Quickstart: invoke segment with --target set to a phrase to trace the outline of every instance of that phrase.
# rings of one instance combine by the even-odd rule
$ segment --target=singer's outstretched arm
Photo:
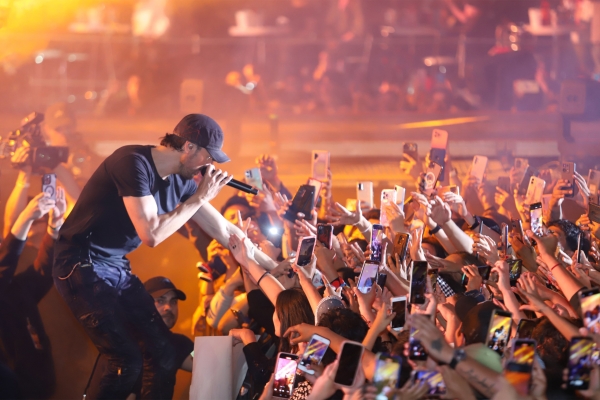
[[[229,237],[234,234],[241,238],[245,236],[239,228],[227,220],[210,204],[206,203],[194,214],[192,218],[207,234],[215,239],[227,249],[229,246]],[[261,267],[267,270],[273,270],[278,264],[256,247],[254,254],[256,260]]]

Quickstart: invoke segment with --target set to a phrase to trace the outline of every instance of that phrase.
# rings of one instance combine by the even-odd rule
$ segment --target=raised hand
[[[362,216],[362,212],[360,202],[361,201],[357,201],[357,210],[353,212],[347,209],[339,203],[335,203],[330,211],[330,215],[328,217],[332,224],[337,226],[342,225],[355,225],[360,221]]]
[[[474,238],[473,249],[474,252],[484,257],[488,262],[488,264],[493,265],[499,258],[496,243],[489,237],[485,235],[475,234]]]
[[[38,219],[42,217],[52,210],[55,206],[55,201],[50,198],[44,193],[39,193],[29,202],[25,208],[21,213],[20,218],[24,218],[29,221],[33,221]]]
[[[224,186],[232,180],[233,176],[229,176],[227,172],[220,170],[216,170],[212,164],[209,164],[204,175],[200,181],[196,193],[197,195],[207,202],[215,198]]]

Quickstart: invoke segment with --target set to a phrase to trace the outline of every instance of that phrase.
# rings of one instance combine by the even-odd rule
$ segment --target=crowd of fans
[[[245,236],[230,236],[229,247],[210,240],[199,226],[190,221],[182,232],[198,248],[200,304],[194,316],[193,335],[228,335],[243,343],[248,371],[238,397],[267,399],[288,394],[292,399],[373,398],[406,399],[424,398],[440,390],[445,398],[537,398],[600,398],[599,346],[600,226],[597,208],[600,172],[592,168],[586,181],[582,170],[575,170],[565,181],[564,164],[556,162],[537,167],[537,175],[545,182],[542,225],[539,230],[523,188],[530,183],[526,161],[519,158],[502,183],[488,180],[473,171],[459,178],[448,160],[435,190],[429,183],[420,160],[410,159],[411,172],[416,178],[413,187],[406,187],[406,202],[384,202],[379,209],[359,201],[355,209],[345,207],[331,197],[336,178],[329,173],[315,207],[308,213],[289,217],[292,194],[279,177],[274,157],[264,155],[255,160],[262,176],[263,189],[255,196],[241,193],[230,198],[220,210],[226,219],[238,225]],[[30,170],[23,166],[5,211],[6,230],[0,249],[0,398],[50,398],[56,382],[49,340],[36,305],[50,291],[53,248],[64,218],[78,194],[58,187],[55,199],[42,192],[27,202]],[[328,340],[328,348],[320,362],[313,361],[290,382],[273,377],[279,352],[302,356],[314,334]],[[158,313],[170,330],[177,319],[177,302],[186,298],[166,277],[149,279],[144,288],[153,295]],[[363,351],[355,372],[340,378],[339,370],[348,366],[339,362],[345,341],[352,341]],[[175,367],[191,371],[191,342],[174,334],[171,351],[177,352]],[[426,274],[424,304],[413,300],[415,265],[424,261],[438,275]],[[15,274],[17,262],[27,240],[35,241],[39,249],[35,262],[26,271]],[[319,237],[310,251],[295,254],[302,239],[317,236],[317,229],[324,224],[334,227],[330,242]],[[514,380],[511,367],[519,363],[516,346],[532,345],[536,352],[523,366],[521,381]],[[399,366],[399,373],[382,389],[380,377],[385,353]],[[378,277],[357,288],[365,264],[378,263]],[[255,245],[278,266],[267,271],[254,258]],[[408,302],[405,309],[392,309],[392,300],[401,296]],[[372,231],[386,220],[382,233],[373,246]],[[405,310],[405,322],[392,329],[389,324]],[[435,386],[418,371],[428,371],[438,377]],[[592,344],[582,350],[572,351],[585,338]],[[497,328],[495,317],[507,315],[505,324]],[[408,238],[406,252],[400,247],[401,238]],[[62,164],[67,178],[73,170]],[[95,369],[107,368],[101,359]],[[298,260],[308,255],[306,266]]]

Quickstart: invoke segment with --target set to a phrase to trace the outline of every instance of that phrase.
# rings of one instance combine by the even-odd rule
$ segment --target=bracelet
[[[554,268],[558,267],[559,265],[560,267],[560,263],[555,264],[553,267],[550,268],[550,272],[552,272]]]
[[[268,274],[270,274],[269,270],[268,272],[267,270],[259,279],[257,282],[257,285],[260,286],[260,283],[264,277]]]
[[[442,229],[442,227],[438,224],[436,224],[436,227],[430,230],[429,233],[432,235],[434,235]]]

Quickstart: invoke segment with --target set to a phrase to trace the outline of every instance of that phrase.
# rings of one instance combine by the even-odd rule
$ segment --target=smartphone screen
[[[301,185],[294,197],[291,205],[284,215],[284,218],[292,222],[298,219],[298,213],[304,214],[305,218],[309,219],[314,208],[314,199],[315,187],[310,185]]]
[[[357,198],[361,203],[362,206],[372,208],[373,206],[373,182],[359,182],[357,185]]]
[[[372,238],[370,246],[371,250],[371,254],[370,258],[372,261],[381,262],[382,260],[382,250],[383,243],[382,245],[383,233],[383,226],[375,223],[372,227]]]
[[[387,395],[393,390],[398,388],[401,369],[401,360],[399,357],[395,357],[378,352],[375,370],[373,377],[373,383],[377,389],[376,400],[386,400],[388,399]]]
[[[429,398],[438,398],[446,394],[446,387],[442,377],[441,373],[437,371],[425,370],[421,370],[419,371],[415,371],[414,380],[415,378],[415,383],[420,383],[422,382],[428,386],[427,396]]]
[[[329,249],[333,248],[332,247],[333,229],[333,225],[325,224],[319,224],[317,227],[317,240],[322,244]]]
[[[498,310],[494,310],[490,323],[486,344],[490,348],[502,356],[508,344],[511,331],[512,321],[512,314],[508,312]]]
[[[421,361],[427,360],[427,354],[424,348],[419,340],[414,337],[414,334],[419,331],[411,326],[409,337],[409,359],[414,360],[423,360]]]
[[[507,262],[509,266],[509,275],[510,285],[512,286],[516,286],[516,283],[520,277],[522,273],[522,260],[520,259],[514,259],[512,260],[507,260]]]
[[[360,343],[347,341],[344,342],[338,358],[339,362],[338,370],[334,379],[334,382],[340,385],[347,386],[351,386],[354,382],[356,373],[359,366],[364,348]]]
[[[506,365],[504,371],[504,376],[515,388],[518,393],[523,396],[527,396],[529,393],[531,381],[532,366],[535,354],[536,341],[517,339],[514,343],[512,356],[510,360]]]
[[[426,261],[413,261],[411,271],[410,296],[410,304],[425,304],[426,283],[427,271],[428,265]]]
[[[404,233],[398,233],[394,240],[394,252],[396,261],[398,266],[405,260],[407,254],[408,244],[409,235]]]
[[[328,151],[312,150],[312,163],[311,167],[312,172],[311,177],[315,179],[323,182],[328,180],[328,174],[330,158],[330,154]]]
[[[298,365],[299,369],[312,375],[314,371],[307,368],[308,366],[313,365],[318,365],[321,361],[326,352],[326,351],[329,346],[330,342],[329,340],[318,335],[313,335],[309,342],[303,355]]]
[[[578,236],[577,243],[577,258],[576,262],[579,263],[581,263],[581,242],[583,234],[583,232],[580,232]]]
[[[251,168],[253,169],[246,170],[245,173],[244,178],[245,176],[245,182],[250,185],[255,187],[260,190],[263,190],[263,183],[260,168]]]
[[[406,297],[402,296],[403,297],[396,297],[391,299],[391,303],[392,311],[396,314],[391,323],[391,328],[399,332],[404,326],[406,321],[406,314],[407,304]]]
[[[592,362],[592,355],[594,344],[592,339],[585,337],[573,337],[570,344],[568,367],[568,378],[567,383],[569,388],[576,390],[585,390],[589,387],[591,371],[593,367]]]
[[[543,235],[542,228],[542,203],[535,203],[530,205],[530,223],[532,232],[538,235]]]
[[[297,259],[296,264],[301,267],[309,264],[313,255],[316,238],[314,237],[304,237],[299,243],[297,254]]]
[[[393,189],[385,189],[381,192],[380,215],[380,224],[384,226],[389,226],[389,222],[387,219],[387,215],[385,209],[386,205],[390,203],[396,203],[396,198],[397,192]]]
[[[379,268],[379,264],[374,262],[366,261],[362,268],[357,287],[363,293],[368,293],[377,280],[377,275]]]
[[[431,284],[433,292],[436,292],[437,284],[437,280],[439,273],[439,268],[429,268],[427,271],[427,275]]]
[[[42,192],[46,194],[47,197],[53,200],[56,200],[56,175],[52,173],[50,174],[44,174],[42,178]]]
[[[279,353],[278,356],[277,363],[274,376],[273,397],[287,399],[291,398],[296,374],[297,362],[299,357],[297,355],[285,353]]]
[[[589,329],[593,333],[600,334],[600,288],[596,287],[589,290],[579,293],[582,315],[584,326]]]
[[[525,319],[521,319],[519,322],[517,329],[517,337],[520,339],[526,339],[531,338],[532,333],[535,328],[537,325],[537,321],[533,320]]]

